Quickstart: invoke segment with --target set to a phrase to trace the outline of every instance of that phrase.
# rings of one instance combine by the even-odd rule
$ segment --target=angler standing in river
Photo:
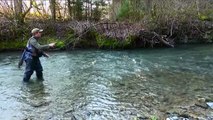
[[[20,61],[18,66],[20,67],[25,60],[26,66],[23,81],[25,82],[29,82],[29,80],[34,71],[36,71],[36,75],[39,81],[40,80],[44,80],[43,77],[43,69],[39,59],[39,57],[43,56],[48,57],[49,57],[48,54],[44,53],[43,50],[56,47],[55,46],[55,43],[53,43],[46,45],[40,45],[38,42],[38,41],[41,37],[41,35],[43,31],[42,29],[35,28],[30,32],[32,33],[32,37],[29,39],[26,47],[22,55],[22,57]]]

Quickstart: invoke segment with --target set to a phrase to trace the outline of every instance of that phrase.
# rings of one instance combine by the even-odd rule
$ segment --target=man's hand
[[[54,48],[56,43],[50,43],[49,46],[50,48]]]
[[[19,70],[22,65],[23,63],[23,60],[20,60],[18,64],[18,66]]]
[[[49,58],[49,54],[48,54],[44,52],[43,51],[43,56],[47,58]]]

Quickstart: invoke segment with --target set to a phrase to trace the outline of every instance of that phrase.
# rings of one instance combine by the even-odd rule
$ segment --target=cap
[[[32,29],[31,33],[34,34],[38,32],[43,32],[43,29],[35,28],[33,29]]]

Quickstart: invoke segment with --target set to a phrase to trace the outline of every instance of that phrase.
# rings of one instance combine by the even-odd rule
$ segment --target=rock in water
[[[208,102],[206,103],[212,110],[213,108],[213,102]]]
[[[165,120],[176,120],[180,119],[176,116],[172,116],[174,117],[170,117]]]

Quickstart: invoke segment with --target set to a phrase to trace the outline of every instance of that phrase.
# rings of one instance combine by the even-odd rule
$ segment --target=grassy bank
[[[25,40],[15,40],[11,41],[3,41],[5,42],[1,41],[0,42],[0,51],[11,50],[23,50],[21,49],[25,48],[27,41]]]
[[[0,51],[15,51],[22,50],[26,47],[28,39],[23,39],[25,40],[18,40],[4,41],[0,41]],[[58,39],[54,37],[42,37],[41,41],[40,39],[39,42],[41,44],[48,44],[54,42],[56,43],[56,48],[57,50],[61,50],[65,49],[65,44],[64,39]]]

